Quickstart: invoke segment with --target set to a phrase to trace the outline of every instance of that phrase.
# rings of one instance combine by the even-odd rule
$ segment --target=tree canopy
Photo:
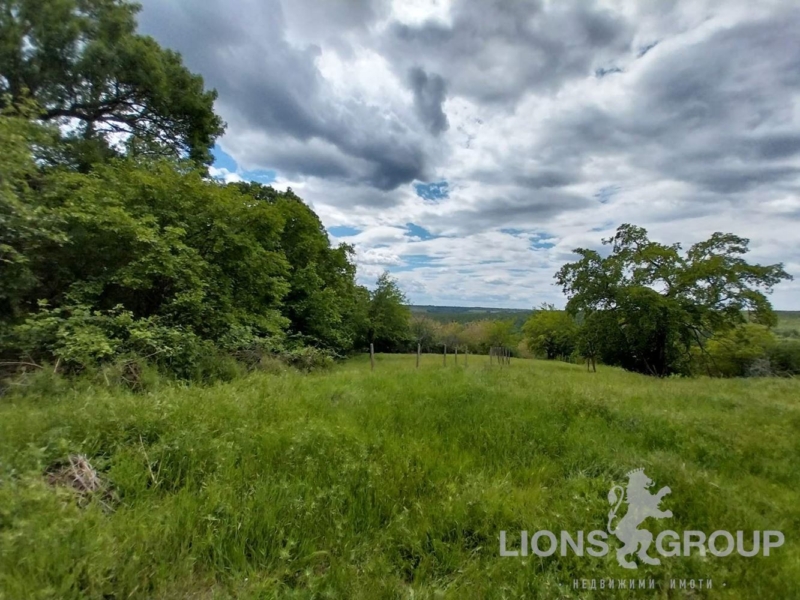
[[[382,350],[393,350],[407,343],[410,337],[409,325],[411,316],[405,296],[395,280],[387,272],[383,272],[377,280],[376,287],[370,294],[368,314],[368,340]]]
[[[549,359],[570,357],[576,345],[578,328],[573,318],[563,311],[556,310],[554,306],[547,304],[536,310],[523,327],[523,332],[525,336],[528,348],[533,352]]]
[[[209,164],[212,159],[210,150],[223,129],[223,123],[213,110],[216,92],[204,88],[203,78],[186,69],[179,54],[160,47],[152,38],[136,34],[136,15],[140,6],[121,0],[0,0],[0,108],[9,104],[18,105],[30,99],[36,100],[41,120],[59,124],[66,144],[58,148],[61,158],[85,168],[86,164],[123,151],[188,158],[198,165]]]
[[[664,245],[650,240],[645,229],[627,224],[619,227],[615,236],[602,242],[611,247],[607,257],[594,250],[579,248],[574,251],[580,259],[561,268],[555,277],[568,299],[567,310],[572,315],[602,313],[586,322],[600,333],[593,338],[601,342],[600,353],[604,362],[659,376],[682,371],[692,345],[704,348],[706,340],[716,332],[734,327],[749,317],[756,323],[773,324],[776,319],[767,296],[779,281],[791,278],[781,264],[767,265],[749,264],[742,256],[748,252],[749,240],[730,234],[716,233],[682,253],[681,244]]]

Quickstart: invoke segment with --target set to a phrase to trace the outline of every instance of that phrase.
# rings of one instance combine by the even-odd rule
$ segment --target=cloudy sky
[[[576,246],[595,247],[622,222],[643,225],[657,241],[691,244],[719,230],[751,238],[751,260],[782,263],[799,281],[780,285],[772,298],[777,308],[800,309],[800,8],[795,1],[605,1],[573,0],[144,0],[139,29],[183,54],[185,62],[219,92],[217,109],[228,125],[216,149],[215,176],[230,179],[250,179],[296,190],[319,214],[334,240],[355,244],[361,282],[370,284],[384,268],[394,273],[414,303],[521,307],[564,302],[551,277]]]

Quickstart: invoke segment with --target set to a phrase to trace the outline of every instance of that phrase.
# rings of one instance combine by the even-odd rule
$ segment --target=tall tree
[[[68,159],[82,166],[119,151],[120,139],[132,150],[141,153],[165,154],[189,158],[200,166],[212,161],[210,149],[223,130],[223,123],[213,110],[216,92],[204,89],[203,79],[186,69],[179,54],[160,47],[152,38],[136,34],[136,14],[140,7],[124,0],[0,0],[0,107],[9,101],[16,105],[32,97],[41,109],[40,119],[61,124],[64,137],[71,143],[63,148]]]
[[[597,251],[581,248],[574,250],[582,258],[565,266],[554,276],[568,298],[567,310],[572,314],[602,312],[604,317],[591,319],[591,325],[601,329],[602,348],[600,353],[604,361],[638,371],[659,376],[683,370],[682,362],[687,361],[693,344],[703,349],[708,338],[716,332],[728,329],[744,321],[748,312],[752,320],[764,324],[774,323],[775,317],[767,297],[775,284],[791,277],[780,264],[763,266],[750,264],[742,256],[748,252],[749,240],[730,234],[716,233],[682,253],[680,244],[664,245],[648,240],[646,229],[626,224],[619,227],[615,236],[602,242],[612,248],[610,254],[604,258]]]
[[[528,347],[531,351],[544,356],[549,359],[563,358],[570,356],[575,348],[577,339],[577,327],[572,316],[561,310],[556,310],[554,306],[545,304],[540,309],[536,310],[523,327],[523,332]]]
[[[395,280],[386,272],[385,272],[377,279],[376,288],[370,293],[368,341],[375,343],[380,349],[392,350],[408,341],[409,337],[409,321],[410,313],[405,296]]]
[[[438,337],[440,327],[439,323],[423,314],[412,314],[409,327],[411,335],[414,341],[419,344],[427,352],[433,344],[434,345]]]
[[[290,319],[290,332],[302,338],[305,342],[339,352],[351,351],[358,336],[363,334],[366,306],[363,292],[355,282],[356,269],[353,260],[353,248],[345,244],[332,247],[324,227],[318,216],[290,189],[285,192],[279,192],[271,187],[252,182],[229,185],[257,201],[261,205],[270,206],[283,217],[280,235],[280,245],[290,265],[288,276],[290,287],[284,301],[283,313]]]

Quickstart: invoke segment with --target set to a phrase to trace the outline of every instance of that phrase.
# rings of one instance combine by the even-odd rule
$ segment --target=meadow
[[[513,359],[511,366],[489,366],[487,357],[470,356],[469,367],[426,354],[418,370],[410,355],[378,355],[372,372],[367,357],[357,357],[322,373],[302,374],[290,370],[260,373],[210,387],[167,385],[137,394],[92,383],[70,383],[42,375],[25,388],[0,398],[0,599],[67,598],[574,598],[643,597],[800,598],[800,383],[795,379],[656,379],[601,366],[596,374],[566,363]],[[510,546],[521,532],[605,529],[611,485],[625,483],[625,472],[641,466],[658,487],[672,488],[663,503],[675,516],[646,522],[648,530],[780,530],[786,542],[768,557],[694,555],[661,559],[663,564],[625,571],[616,563],[614,538],[607,556],[500,557],[499,533],[508,530]],[[58,477],[70,455],[85,455],[105,487],[93,493],[77,491]],[[576,590],[575,579],[655,579],[655,590]],[[713,580],[712,590],[669,589],[668,580]]]

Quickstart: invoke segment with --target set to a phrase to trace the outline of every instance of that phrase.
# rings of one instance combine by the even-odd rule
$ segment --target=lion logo
[[[655,495],[650,493],[649,489],[654,483],[644,472],[643,467],[626,473],[629,480],[624,495],[622,488],[615,484],[608,493],[609,502],[613,507],[609,513],[607,529],[609,534],[615,535],[623,545],[617,552],[617,560],[622,567],[630,569],[638,568],[637,564],[625,558],[638,550],[637,555],[642,562],[651,565],[659,565],[661,560],[648,556],[647,551],[654,538],[649,531],[638,528],[646,518],[651,517],[659,519],[672,517],[672,510],[661,511],[659,507],[662,498],[671,492],[670,487],[663,487]],[[624,498],[628,501],[628,511],[613,530],[611,525]]]

